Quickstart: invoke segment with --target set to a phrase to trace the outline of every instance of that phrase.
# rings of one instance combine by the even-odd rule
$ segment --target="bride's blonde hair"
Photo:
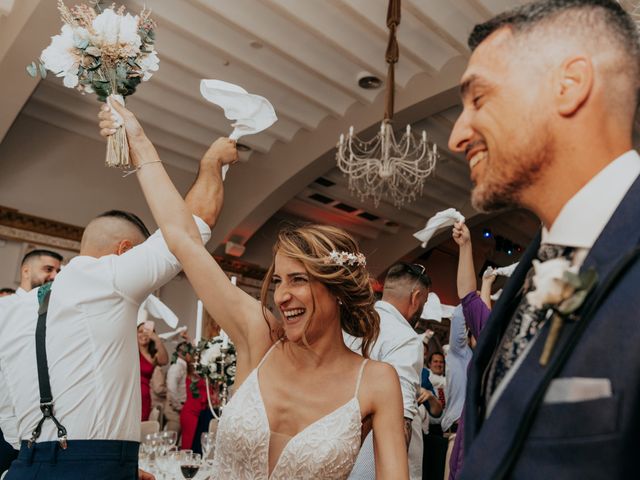
[[[298,227],[285,227],[279,232],[277,240],[273,248],[273,261],[268,270],[262,285],[261,296],[262,305],[267,305],[269,288],[275,268],[275,257],[277,253],[301,262],[309,275],[321,283],[337,298],[340,305],[340,322],[342,329],[350,335],[362,339],[362,353],[366,358],[379,333],[380,318],[374,307],[375,299],[368,270],[362,261],[338,262],[331,256],[332,252],[357,255],[360,253],[356,242],[348,233],[336,227],[312,224]],[[305,334],[308,327],[308,323],[305,327]],[[306,337],[302,337],[306,345]]]

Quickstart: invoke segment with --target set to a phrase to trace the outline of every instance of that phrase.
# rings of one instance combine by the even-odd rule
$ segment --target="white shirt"
[[[15,294],[19,296],[24,296],[28,294],[28,292],[21,287],[18,287],[16,290]]]
[[[413,429],[410,445],[409,456],[409,468],[411,480],[422,478],[422,448],[421,419],[418,413],[417,397],[420,390],[420,382],[423,363],[423,346],[421,337],[412,328],[407,321],[394,306],[385,301],[377,301],[375,307],[380,316],[380,333],[370,352],[370,359],[386,362],[392,365],[398,373],[402,392],[404,408],[404,417],[417,422],[417,427]],[[375,478],[375,467],[373,453],[373,444],[370,433],[363,445],[351,475],[351,479]],[[360,353],[361,340],[344,333],[345,344],[355,352]]]
[[[146,241],[121,255],[110,255],[99,258],[77,256],[58,274],[52,288],[47,321],[46,346],[55,417],[66,427],[69,439],[98,439],[140,441],[141,396],[139,358],[136,331],[136,319],[140,304],[152,292],[173,278],[182,267],[168,249],[159,230]],[[14,295],[0,298],[0,426],[8,442],[18,448],[20,440],[29,440],[32,431],[42,417],[40,409],[35,347],[35,329],[38,315],[37,288],[22,296]],[[55,424],[48,419],[43,425],[39,442],[57,440]],[[201,219],[196,219],[204,243],[210,236],[210,229]]]
[[[543,227],[541,244],[553,244],[577,248],[572,264],[581,266],[584,260],[630,188],[640,173],[640,155],[634,150],[630,150],[613,161],[603,169],[595,176],[564,205],[550,229]],[[487,416],[489,416],[502,393],[512,378],[533,345],[535,341],[531,341],[525,350],[509,370],[492,395],[487,408]]]
[[[167,373],[167,397],[172,408],[178,412],[180,412],[187,397],[186,389],[187,369],[187,363],[183,358],[178,357],[175,363],[170,366]]]

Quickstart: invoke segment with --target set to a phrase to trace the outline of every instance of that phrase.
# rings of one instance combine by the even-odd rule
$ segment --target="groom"
[[[527,251],[493,311],[472,362],[467,393],[465,460],[460,479],[629,478],[637,476],[636,450],[640,442],[640,320],[640,261],[636,260],[640,242],[640,157],[632,148],[632,131],[640,78],[640,47],[634,22],[616,2],[605,0],[545,0],[522,6],[475,27],[468,42],[473,53],[460,83],[464,109],[453,129],[449,143],[450,149],[467,155],[473,183],[472,202],[483,212],[519,205],[532,211],[542,220],[542,230]],[[558,297],[540,295],[548,285],[532,268],[534,259],[559,266],[558,277],[569,267],[597,274],[597,281],[582,303],[572,290],[551,289]],[[552,309],[564,300],[574,301],[575,311],[563,322],[557,342],[549,339],[551,320]],[[545,346],[551,355],[543,359]]]

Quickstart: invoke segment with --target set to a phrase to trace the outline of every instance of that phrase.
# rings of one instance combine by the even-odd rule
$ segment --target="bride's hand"
[[[108,104],[104,104],[101,108],[98,117],[99,119],[100,135],[106,138],[114,134],[119,127],[124,126],[129,141],[135,141],[136,139],[145,137],[144,132],[139,122],[133,114],[116,100],[110,100]]]

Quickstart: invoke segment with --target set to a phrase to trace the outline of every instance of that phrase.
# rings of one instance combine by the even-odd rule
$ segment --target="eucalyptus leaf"
[[[565,271],[563,275],[565,282],[570,285],[576,289],[580,289],[582,286],[582,282],[581,277],[577,274],[569,271]]]
[[[26,66],[27,73],[33,78],[35,78],[38,72],[35,62],[32,62],[32,63]]]
[[[91,56],[96,57],[100,57],[101,55],[101,50],[94,46],[89,46],[91,47],[86,48],[85,53]]]
[[[569,298],[564,301],[558,306],[557,311],[564,315],[568,315],[576,311],[584,302],[589,292],[588,290],[579,290],[573,295]]]
[[[39,71],[42,78],[45,79],[47,75],[47,71],[44,65],[45,64],[40,63],[39,66]]]
[[[87,48],[89,44],[89,40],[87,39],[77,39],[75,43],[75,46],[79,49],[83,50]]]
[[[88,71],[94,71],[98,69],[102,66],[102,63],[99,61],[97,61],[97,63],[87,68]]]

